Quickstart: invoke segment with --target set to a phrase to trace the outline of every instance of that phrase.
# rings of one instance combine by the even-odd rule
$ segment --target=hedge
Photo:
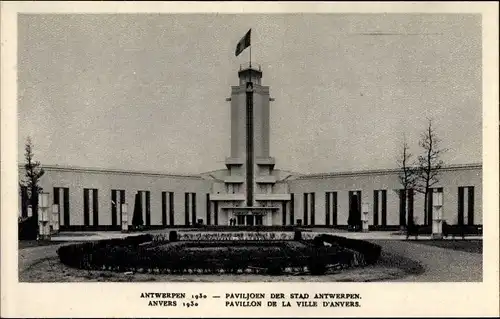
[[[478,225],[451,225],[444,222],[442,226],[442,232],[445,237],[450,236],[459,236],[464,237],[470,235],[474,236],[474,235],[478,236],[482,236],[482,226]],[[408,225],[406,229],[407,234],[408,238],[409,236],[428,235],[432,234],[432,225]]]
[[[381,246],[366,241],[354,239],[350,239],[345,237],[323,234],[318,236],[313,240],[316,242],[321,242],[321,241],[329,243],[333,245],[337,245],[345,248],[351,250],[358,252],[360,254],[356,254],[356,258],[361,259],[361,263],[365,262],[368,264],[372,264],[376,262],[380,256],[381,252]]]
[[[86,268],[86,266],[92,264],[94,261],[100,263],[100,260],[105,260],[106,256],[101,255],[103,250],[108,249],[117,249],[121,247],[133,247],[145,242],[152,241],[153,237],[149,234],[143,234],[145,235],[131,236],[120,239],[108,239],[91,242],[88,242],[62,246],[56,250],[61,262],[69,266],[80,268]],[[126,257],[131,257],[127,255]]]
[[[154,241],[163,241],[168,238],[171,241],[181,240],[182,241],[227,241],[236,240],[240,241],[251,240],[259,241],[288,240],[296,240],[299,238],[309,240],[314,238],[316,234],[309,232],[302,232],[298,231],[292,232],[197,232],[171,231],[167,234],[158,234],[154,235]],[[177,232],[177,235],[173,235],[173,232]],[[171,238],[168,236],[176,236],[175,238]]]
[[[373,262],[380,253],[380,247],[362,241],[352,240],[337,236],[323,235],[317,236],[316,241],[292,241],[284,240],[262,241],[249,240],[221,241],[216,242],[209,240],[195,241],[182,241],[170,242],[147,234],[119,239],[114,239],[64,246],[59,248],[57,252],[62,263],[75,268],[123,271],[138,271],[180,273],[208,273],[221,272],[240,273],[247,272],[253,269],[257,271],[275,275],[280,274],[286,269],[308,269],[312,275],[321,275],[331,266],[342,268],[362,265]],[[335,243],[330,246],[320,245],[321,241]]]
[[[18,240],[36,240],[38,236],[38,222],[36,218],[32,216],[31,217],[23,218],[18,221]]]

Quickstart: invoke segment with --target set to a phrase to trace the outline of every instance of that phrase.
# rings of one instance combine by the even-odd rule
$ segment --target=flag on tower
[[[238,43],[235,52],[235,56],[237,56],[242,52],[248,47],[251,45],[251,28],[245,35]]]

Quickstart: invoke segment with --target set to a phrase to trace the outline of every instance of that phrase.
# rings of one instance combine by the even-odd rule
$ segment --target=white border
[[[1,316],[6,317],[109,317],[196,317],[324,316],[344,316],[348,317],[367,316],[493,316],[499,314],[499,256],[498,252],[499,224],[499,165],[498,138],[499,134],[498,91],[498,3],[454,2],[399,2],[383,3],[369,2],[357,3],[339,2],[323,3],[311,2],[271,3],[227,2],[221,3],[197,2],[193,3],[153,2],[1,2],[1,9],[1,224]],[[192,13],[199,12],[242,13],[271,13],[294,12],[322,13],[327,12],[378,13],[386,12],[459,13],[481,13],[483,17],[483,212],[484,236],[484,283],[275,283],[271,284],[251,283],[136,283],[21,284],[17,282],[17,234],[15,225],[17,216],[17,145],[16,78],[17,23],[16,16],[17,12],[34,13],[52,13],[103,12],[114,13],[149,12]],[[223,300],[206,302],[198,308],[173,308],[147,307],[145,300],[138,297],[142,291],[172,291],[201,292],[208,294],[230,291],[235,292],[349,292],[362,293],[362,308],[305,308],[301,309],[293,308],[289,311],[285,308],[223,308]]]

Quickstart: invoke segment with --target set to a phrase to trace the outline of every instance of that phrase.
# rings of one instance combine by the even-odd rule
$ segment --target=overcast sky
[[[252,28],[252,61],[262,65],[264,85],[268,85],[275,101],[271,103],[271,152],[277,161],[276,168],[308,173],[396,167],[396,159],[404,134],[411,145],[413,153],[418,154],[418,136],[425,128],[427,116],[432,118],[445,147],[450,149],[444,159],[448,165],[481,162],[481,32],[480,15],[316,15],[215,15],[128,14],[124,15],[20,15],[18,24],[19,160],[23,162],[23,147],[25,136],[32,135],[37,159],[47,164],[185,173],[195,173],[224,168],[224,158],[230,155],[230,104],[224,100],[230,96],[230,86],[238,84],[237,72],[240,64],[248,61],[248,49],[238,57],[234,56],[235,45],[248,29]]]

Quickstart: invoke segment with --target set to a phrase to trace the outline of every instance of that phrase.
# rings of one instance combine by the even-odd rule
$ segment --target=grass
[[[82,270],[69,267],[61,263],[57,257],[43,258],[33,264],[19,274],[19,282],[149,282],[153,281],[158,282],[375,282],[395,280],[404,277],[408,274],[418,272],[419,267],[414,262],[390,255],[382,256],[379,263],[371,266],[351,269],[328,273],[322,276],[300,275],[289,275],[275,276],[255,274],[250,275],[224,274],[179,275],[148,273],[115,272],[96,270]]]
[[[437,247],[472,253],[476,253],[481,254],[483,250],[483,240],[464,240],[458,239],[456,240],[420,240],[414,241],[410,240],[410,242]]]

